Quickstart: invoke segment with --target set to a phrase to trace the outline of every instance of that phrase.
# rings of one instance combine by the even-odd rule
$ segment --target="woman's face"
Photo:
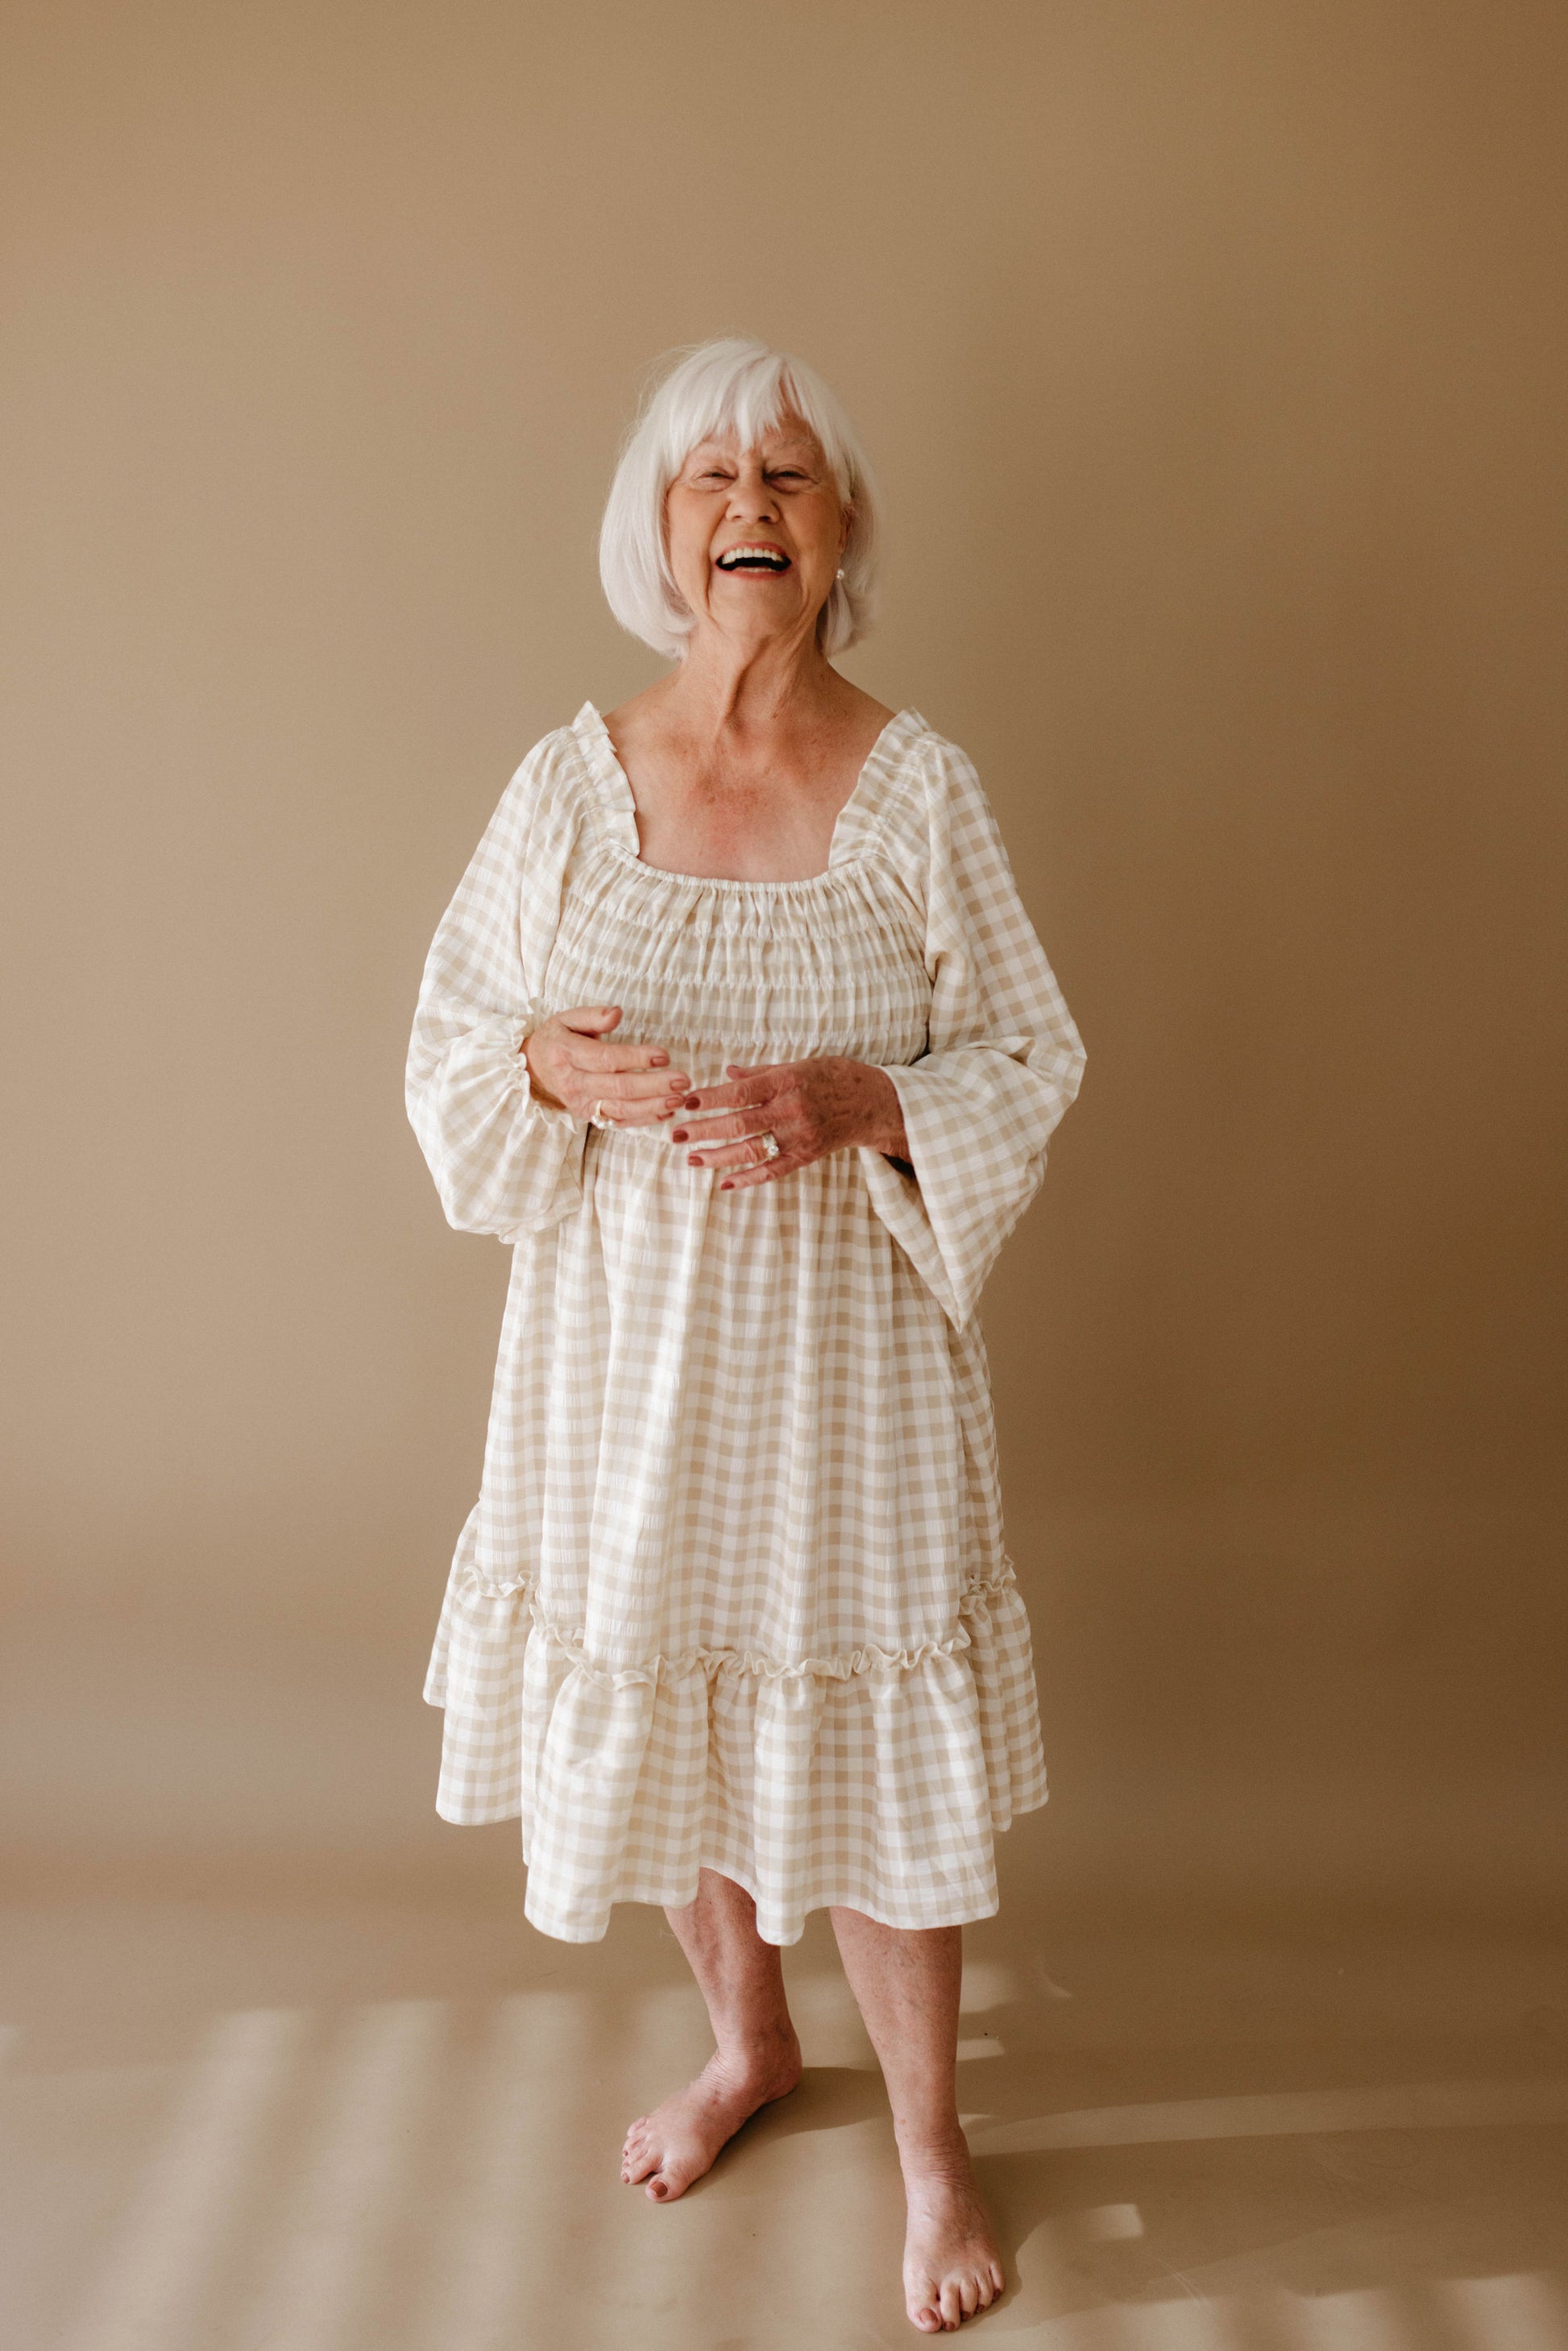
[[[706,441],[693,448],[665,496],[668,556],[676,584],[698,621],[747,642],[811,633],[833,584],[851,523],[819,443],[801,420],[787,414],[756,448],[741,451],[733,436]]]

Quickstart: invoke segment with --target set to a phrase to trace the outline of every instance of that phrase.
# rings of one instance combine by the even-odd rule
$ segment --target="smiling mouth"
[[[781,549],[766,545],[751,545],[727,549],[716,559],[717,569],[728,573],[746,572],[780,574],[790,569],[790,560]]]

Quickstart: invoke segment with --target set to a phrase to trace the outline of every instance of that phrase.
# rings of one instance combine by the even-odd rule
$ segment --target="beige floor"
[[[108,1898],[18,1903],[5,1917],[5,2268],[0,2339],[13,2351],[619,2351],[631,2345],[710,2351],[789,2345],[848,2351],[913,2342],[895,2292],[899,2197],[880,2084],[820,1917],[787,1961],[810,2069],[801,2091],[744,2134],[711,2177],[675,2208],[655,2209],[615,2176],[623,2124],[706,2053],[705,2019],[660,1917],[626,1908],[603,1945],[574,1949],[536,1937],[512,1910]],[[1001,1919],[970,1931],[962,2084],[973,2138],[1016,2283],[975,2337],[1081,2351],[1568,2351],[1568,1963],[1546,1946],[1322,1929],[1253,1934],[1103,1925],[1038,1938]]]

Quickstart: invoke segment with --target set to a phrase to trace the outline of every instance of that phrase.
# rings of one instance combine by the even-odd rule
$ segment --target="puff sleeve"
[[[548,1010],[542,997],[544,970],[559,917],[561,889],[576,829],[572,807],[562,783],[557,739],[547,736],[516,770],[436,930],[424,967],[406,1063],[404,1102],[449,1224],[459,1229],[513,1239],[557,1222],[580,1200],[585,1126],[566,1111],[540,1104],[532,1092],[521,1043]]]
[[[873,1207],[958,1329],[969,1321],[995,1258],[1043,1180],[1048,1138],[1077,1093],[1086,1058],[1084,1048],[1019,893],[995,816],[971,762],[956,747],[933,736],[926,766],[925,961],[933,987],[926,1054],[915,1062],[885,1069],[900,1094],[913,1176],[877,1152],[861,1153]]]

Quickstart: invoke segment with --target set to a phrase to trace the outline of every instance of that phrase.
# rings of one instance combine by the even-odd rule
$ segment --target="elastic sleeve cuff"
[[[547,1121],[572,1125],[582,1125],[563,1105],[542,1102],[533,1086],[531,1072],[522,1048],[528,1037],[549,1015],[542,1007],[535,1006],[522,1014],[502,1016],[497,1025],[499,1039],[505,1041],[507,1055],[506,1069],[508,1088],[525,1095],[536,1114]]]

